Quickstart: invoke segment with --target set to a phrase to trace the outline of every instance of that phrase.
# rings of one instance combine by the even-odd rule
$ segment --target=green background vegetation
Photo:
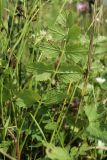
[[[107,30],[106,7],[102,6],[102,4],[97,3],[93,6],[93,10],[92,14],[87,13],[81,14],[77,13],[76,8],[77,1],[57,0],[25,0],[21,1],[11,0],[0,0],[0,83],[0,159],[5,160],[60,160],[106,160],[107,146],[106,148],[107,140]],[[104,143],[106,146],[99,145],[99,143]]]

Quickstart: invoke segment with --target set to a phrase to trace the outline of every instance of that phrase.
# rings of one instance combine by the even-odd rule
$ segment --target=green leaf
[[[77,66],[79,65],[69,64],[61,64],[61,65],[58,72],[60,74],[59,79],[61,82],[68,83],[71,81],[77,81],[82,78],[82,71],[80,67]]]
[[[19,98],[17,98],[16,101],[16,105],[23,108],[26,108],[26,105],[23,99]]]
[[[71,64],[61,64],[60,68],[59,69],[58,73],[65,74],[69,74],[72,73],[70,74],[77,73],[82,73],[82,72],[81,68],[77,65]]]
[[[45,129],[49,130],[53,130],[57,127],[57,123],[55,122],[49,122],[49,123],[45,125]]]
[[[31,72],[35,74],[35,73],[40,74],[44,73],[45,72],[52,73],[53,69],[53,65],[49,64],[49,65],[39,62],[37,63],[35,63],[28,65],[27,70],[29,72]]]
[[[80,148],[75,147],[71,148],[70,153],[71,156],[73,160],[78,158],[80,154],[81,155],[86,155],[86,151],[89,149],[87,144],[85,143],[81,145]]]
[[[92,105],[89,105],[84,107],[85,113],[87,115],[89,122],[93,122],[97,120],[99,117],[98,113],[97,112],[97,108],[96,107]]]
[[[72,11],[68,14],[68,15],[66,23],[66,25],[68,28],[72,28],[70,27],[74,24],[77,17],[76,13]]]
[[[79,150],[78,154],[81,155],[86,155],[86,151],[89,149],[87,144],[85,143],[84,144],[83,143],[79,149]]]
[[[2,86],[1,82],[0,85],[0,98],[1,96],[0,101],[0,103],[2,99],[2,102],[9,101],[7,100],[11,99],[11,95],[10,90],[11,89],[9,85],[8,86],[8,81],[7,83],[4,87],[4,85]]]
[[[98,139],[100,139],[106,141],[107,141],[107,128],[104,129],[101,125],[100,122],[93,122],[91,123],[90,123],[86,130],[90,136],[92,136]]]
[[[94,45],[95,44],[97,45],[101,43],[107,42],[107,37],[105,36],[100,36],[102,35],[98,36],[94,41]]]
[[[46,81],[51,79],[51,73],[50,73],[44,72],[46,73],[38,74],[36,76],[36,81]]]
[[[95,53],[95,54],[99,54],[106,53],[107,51],[107,47],[105,46],[98,46],[97,48],[96,46]]]
[[[61,82],[66,83],[66,84],[70,82],[70,81],[75,82],[79,81],[82,77],[82,75],[78,73],[75,73],[75,72],[71,74],[64,74],[60,75],[59,79],[60,81]]]
[[[55,89],[51,89],[53,90],[50,90],[45,94],[43,98],[43,102],[47,105],[48,104],[57,104],[61,102],[62,100],[63,102],[63,100],[66,96],[66,92],[62,90]]]
[[[77,63],[81,60],[84,62],[86,62],[86,57],[87,49],[85,48],[86,47],[80,44],[71,43],[66,46],[66,50],[65,55],[66,53],[67,58],[72,60],[76,63]]]
[[[16,104],[20,107],[26,108],[25,107],[27,106],[28,107],[32,105],[34,103],[39,101],[41,97],[40,96],[38,93],[32,90],[23,90],[20,94],[19,92],[18,98],[16,100]]]
[[[93,106],[89,105],[91,106],[86,106],[85,109],[84,109],[89,121],[89,124],[87,128],[86,129],[87,133],[91,136],[96,137],[94,138],[98,138],[102,140],[107,140],[107,128],[103,122],[102,123],[102,119],[104,121],[103,115],[100,114],[103,112],[99,113],[98,114],[97,108],[94,106]]]
[[[46,147],[46,153],[49,159],[50,158],[52,160],[71,160],[71,158],[69,154],[65,148],[57,147],[51,144],[46,144],[47,149]]]
[[[50,59],[56,59],[56,56],[57,58],[59,54],[59,50],[57,49],[55,49],[49,46],[49,43],[48,46],[43,46],[45,47],[42,46],[41,48],[42,52],[42,56],[47,58]]]
[[[2,0],[4,1],[0,1],[0,24],[2,24],[3,15],[4,11],[4,7],[5,8],[7,4],[7,0]]]
[[[105,82],[100,85],[103,90],[107,90],[107,79]]]
[[[51,72],[52,73],[54,69],[53,65],[49,64],[49,65],[39,62],[37,63],[31,64],[27,67],[27,71],[35,75],[36,79],[36,81],[43,81],[50,80],[51,76]]]
[[[80,27],[76,25],[74,25],[69,29],[68,34],[68,38],[67,36],[68,40],[73,40],[71,41],[75,40],[79,40],[78,39],[80,36],[81,31],[80,33]]]
[[[32,140],[36,139],[36,140],[40,142],[41,140],[42,142],[42,136],[35,133],[35,134],[30,135],[32,136]]]
[[[78,157],[78,148],[76,147],[72,147],[74,148],[71,148],[70,152],[71,160],[73,160]]]
[[[11,141],[2,141],[2,143],[0,143],[0,148],[2,148],[6,153],[9,148],[11,144]]]

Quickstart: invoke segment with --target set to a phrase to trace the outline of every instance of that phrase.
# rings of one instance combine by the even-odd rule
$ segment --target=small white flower
[[[106,80],[106,79],[99,77],[97,77],[96,80],[99,84],[101,84],[105,82]]]
[[[45,30],[41,30],[40,32],[40,36],[44,36],[42,37],[46,36],[47,32]]]
[[[95,19],[97,20],[95,21],[100,22],[100,19],[98,18]]]
[[[32,39],[33,37],[33,39],[37,36],[35,34],[31,34],[30,39]]]
[[[102,147],[106,145],[105,144],[102,140],[98,140],[98,146]]]

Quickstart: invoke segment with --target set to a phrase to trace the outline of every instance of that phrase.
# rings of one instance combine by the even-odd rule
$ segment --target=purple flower
[[[83,13],[87,11],[88,11],[89,8],[88,3],[83,2],[85,3],[80,2],[82,3],[77,3],[77,10],[79,13]]]

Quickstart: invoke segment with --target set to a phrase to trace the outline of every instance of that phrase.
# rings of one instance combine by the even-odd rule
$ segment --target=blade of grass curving
[[[30,113],[30,115],[35,123],[35,124],[38,128],[45,142],[47,142],[46,138],[40,126],[33,115]]]

